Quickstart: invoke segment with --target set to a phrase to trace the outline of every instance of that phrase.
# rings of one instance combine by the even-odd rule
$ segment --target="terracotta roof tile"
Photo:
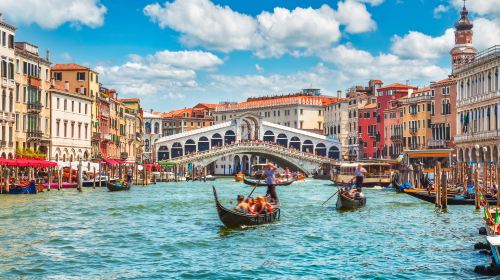
[[[394,83],[382,87],[377,90],[381,91],[380,90],[396,88],[409,89],[417,89],[418,87],[410,85],[403,84],[399,83]]]
[[[73,63],[70,63],[66,64],[55,64],[51,69],[51,70],[56,71],[61,71],[82,70],[92,70],[88,67]]]
[[[136,103],[140,103],[140,99],[138,98],[126,98],[122,99],[118,99],[119,102],[123,102],[128,103],[126,102]]]

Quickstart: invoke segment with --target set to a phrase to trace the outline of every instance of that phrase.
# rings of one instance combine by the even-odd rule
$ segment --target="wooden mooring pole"
[[[479,196],[479,173],[476,166],[476,168],[474,172],[474,181],[475,199],[475,209],[478,210],[480,209]]]

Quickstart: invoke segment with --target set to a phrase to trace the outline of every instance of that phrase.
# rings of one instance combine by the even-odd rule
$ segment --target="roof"
[[[138,98],[125,98],[123,99],[118,99],[119,102],[126,103],[140,103],[140,99]]]
[[[370,103],[372,104],[368,104],[361,108],[360,109],[360,110],[369,109],[373,109],[377,108],[377,103]]]
[[[64,71],[81,70],[86,70],[93,71],[88,67],[86,67],[78,64],[72,63],[69,63],[65,64],[56,64],[50,69],[53,71]]]
[[[412,95],[416,94],[430,91],[432,89],[429,87],[422,87],[424,88],[420,88],[416,90],[412,93]]]
[[[204,107],[210,109],[214,109],[219,105],[217,104],[204,103],[200,103],[195,106],[193,107],[195,108]]]
[[[6,22],[1,19],[0,20],[0,26],[3,26],[11,30],[11,31],[15,31],[17,28],[13,25],[10,24]]]
[[[401,89],[416,89],[419,87],[404,84],[398,83],[393,83],[382,87],[376,90],[379,90],[377,91],[388,89],[392,89],[396,88]]]
[[[244,110],[256,108],[277,106],[296,105],[300,104],[304,105],[325,106],[337,100],[337,98],[329,97],[325,96],[299,95],[293,94],[295,95],[271,97],[250,98],[245,102],[241,102],[234,104],[218,104],[215,111],[240,110]]]
[[[382,84],[384,83],[380,80],[373,80],[371,81],[375,84]]]

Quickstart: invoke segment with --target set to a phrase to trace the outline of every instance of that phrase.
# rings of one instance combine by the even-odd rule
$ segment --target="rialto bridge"
[[[179,164],[191,163],[199,167],[204,167],[216,161],[221,163],[221,167],[217,163],[217,168],[224,167],[224,174],[234,173],[238,169],[245,171],[250,171],[252,165],[258,163],[264,158],[272,161],[281,166],[286,166],[310,174],[315,170],[319,168],[321,163],[332,159],[339,160],[341,153],[341,145],[337,139],[306,131],[263,121],[258,116],[251,114],[247,114],[236,117],[232,120],[207,127],[161,138],[156,141],[155,148],[159,161],[169,161]],[[225,164],[230,159],[229,163]]]

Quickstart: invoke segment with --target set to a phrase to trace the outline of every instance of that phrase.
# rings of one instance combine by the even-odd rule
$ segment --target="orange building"
[[[165,136],[172,135],[204,127],[214,125],[214,119],[212,113],[218,105],[214,104],[201,103],[191,108],[186,108],[178,110],[175,110],[162,114],[162,135]]]

